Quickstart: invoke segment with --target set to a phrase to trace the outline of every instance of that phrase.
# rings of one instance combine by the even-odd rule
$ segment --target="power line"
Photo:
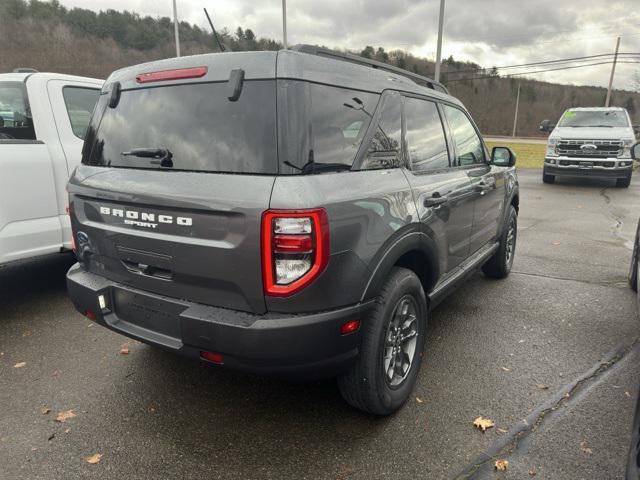
[[[479,80],[493,78],[495,79],[500,78],[506,78],[518,76],[523,76],[540,73],[555,71],[559,71],[594,66],[612,64],[614,61],[605,61],[603,62],[599,62],[587,64],[568,66],[539,70],[520,72],[510,74],[498,75],[493,75],[459,78],[443,81],[443,83],[447,84],[455,82]],[[618,64],[639,64],[640,61],[620,61],[619,59]]]
[[[491,69],[501,70],[532,66],[537,66],[566,63],[574,63],[578,61],[590,60],[593,59],[607,57],[607,56],[612,57],[614,53],[607,53],[603,54],[599,54],[587,56],[576,57],[572,57],[564,59],[560,59],[520,64],[501,66],[497,66],[489,68],[480,67],[476,69],[460,70],[445,72],[443,72],[449,74],[466,73],[471,73],[486,70],[493,70]],[[640,57],[640,53],[628,52],[623,53],[619,53],[618,56],[625,56],[625,58],[632,57],[630,58]]]

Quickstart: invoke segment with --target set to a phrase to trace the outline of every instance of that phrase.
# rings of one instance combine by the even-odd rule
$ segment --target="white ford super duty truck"
[[[633,169],[633,162],[630,151],[635,139],[634,129],[627,111],[623,108],[615,107],[572,108],[565,111],[557,125],[551,125],[548,119],[540,123],[540,131],[550,132],[545,158],[542,180],[546,183],[553,183],[556,177],[585,177],[616,180],[617,186],[623,188],[629,187]]]
[[[84,135],[102,86],[102,80],[58,74],[25,71],[0,75],[0,266],[12,261],[69,250],[72,246],[70,223],[67,213],[68,199],[66,191],[66,184],[70,175],[80,161]]]

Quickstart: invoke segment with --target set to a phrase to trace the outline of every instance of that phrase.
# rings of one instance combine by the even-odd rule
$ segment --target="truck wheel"
[[[631,287],[634,291],[638,291],[638,267],[640,260],[640,255],[639,251],[640,247],[639,245],[640,241],[640,226],[638,232],[634,246],[628,280]]]
[[[508,276],[512,267],[515,254],[517,239],[517,213],[514,207],[510,205],[505,228],[503,230],[498,249],[490,259],[483,265],[482,269],[486,276],[492,278],[501,279]]]
[[[391,272],[370,314],[362,320],[362,334],[359,356],[356,363],[344,374],[338,378],[338,385],[343,398],[352,406],[365,412],[383,416],[392,414],[405,403],[413,391],[421,364],[426,335],[426,328],[428,312],[425,293],[418,277],[411,270],[395,267]]]
[[[622,178],[618,178],[616,181],[616,187],[621,188],[627,188],[630,186],[631,180],[631,175],[627,176],[629,177]]]
[[[543,173],[542,180],[543,178],[543,183],[550,184],[554,183],[555,181],[555,176],[546,174],[545,170],[543,168]]]

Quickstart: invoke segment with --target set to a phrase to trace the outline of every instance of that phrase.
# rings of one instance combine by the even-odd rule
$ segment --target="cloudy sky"
[[[622,35],[620,52],[640,52],[640,0],[446,0],[443,58],[452,55],[457,59],[473,61],[488,67],[518,64],[614,52],[616,36]],[[332,47],[360,49],[367,45],[382,46],[386,49],[403,49],[417,55],[435,58],[439,0],[287,0],[289,43],[317,43]],[[180,19],[208,27],[201,7],[207,7],[218,30],[224,27],[234,30],[238,26],[253,29],[257,35],[280,39],[282,34],[281,0],[178,0],[178,11]],[[172,0],[60,0],[67,7],[77,6],[97,10],[109,8],[134,11],[142,15],[172,16]],[[595,85],[607,85],[610,72],[610,64],[538,74],[532,78],[556,82]],[[640,64],[618,64],[615,88],[640,89],[634,80],[634,75],[640,76]]]

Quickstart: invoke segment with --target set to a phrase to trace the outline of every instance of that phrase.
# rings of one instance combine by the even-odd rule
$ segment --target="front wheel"
[[[501,236],[499,246],[493,256],[483,265],[482,270],[488,277],[492,278],[501,279],[507,277],[510,273],[515,255],[516,244],[517,240],[517,213],[514,207],[510,204],[506,224]]]
[[[616,181],[616,187],[619,188],[627,188],[630,186],[631,180],[631,175],[627,176],[629,177],[619,178]]]
[[[634,291],[638,291],[638,280],[640,257],[640,224],[634,245],[631,262],[628,279],[629,284]]]
[[[390,415],[399,409],[407,400],[413,391],[421,364],[426,335],[426,328],[428,311],[425,294],[421,282],[413,271],[403,268],[395,267],[384,285],[372,311],[366,318],[362,319],[362,336],[359,356],[352,368],[338,379],[338,385],[343,398],[352,406],[365,412],[377,415]]]

